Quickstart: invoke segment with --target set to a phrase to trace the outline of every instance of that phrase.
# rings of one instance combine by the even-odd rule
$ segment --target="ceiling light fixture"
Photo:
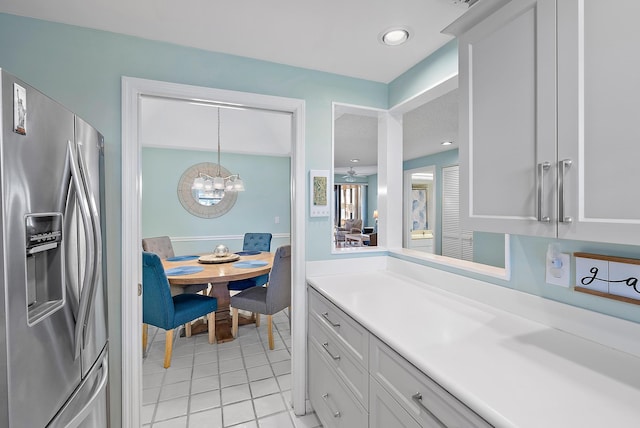
[[[381,34],[380,39],[385,45],[391,46],[395,46],[400,45],[404,43],[409,39],[410,35],[409,30],[402,28],[394,28],[386,31]]]
[[[225,192],[236,192],[245,190],[243,181],[238,174],[233,174],[227,177],[222,177],[220,170],[221,170],[220,155],[221,151],[220,140],[220,108],[218,108],[217,151],[218,158],[217,167],[217,175],[213,177],[205,173],[199,172],[192,185],[192,190],[205,194],[198,197],[200,198],[211,199],[214,205],[224,198]]]
[[[454,143],[451,141],[444,141],[440,144],[444,146],[452,145]]]
[[[361,160],[357,158],[353,158],[355,159],[350,159],[350,162],[353,163],[357,163]]]

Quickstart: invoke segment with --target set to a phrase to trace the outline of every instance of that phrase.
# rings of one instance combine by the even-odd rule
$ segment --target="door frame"
[[[138,292],[142,280],[141,265],[141,209],[142,187],[140,124],[140,100],[143,95],[149,95],[181,99],[219,102],[269,110],[285,111],[292,113],[291,210],[292,278],[292,307],[291,318],[292,356],[292,402],[294,411],[298,416],[306,413],[306,328],[305,253],[305,104],[304,100],[158,81],[122,76],[122,146],[121,161],[122,175],[121,190],[122,194],[121,265],[121,295],[122,427],[141,427],[142,381],[142,334],[141,329],[142,315],[141,299]]]

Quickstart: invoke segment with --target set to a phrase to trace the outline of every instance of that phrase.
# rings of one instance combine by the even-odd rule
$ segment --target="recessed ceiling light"
[[[381,34],[380,40],[385,44],[389,46],[396,46],[405,43],[409,38],[410,34],[408,30],[404,28],[394,28],[386,31]]]
[[[444,141],[440,144],[444,146],[452,145],[454,143],[451,141]]]
[[[354,163],[358,163],[360,160],[356,158],[352,159],[350,159],[350,162]]]

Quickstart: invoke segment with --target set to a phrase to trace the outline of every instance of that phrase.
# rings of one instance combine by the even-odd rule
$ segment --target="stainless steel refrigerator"
[[[0,427],[30,428],[49,427],[108,427],[108,340],[103,229],[103,137],[99,132],[61,105],[0,68],[0,193],[0,275],[3,281],[0,302]]]

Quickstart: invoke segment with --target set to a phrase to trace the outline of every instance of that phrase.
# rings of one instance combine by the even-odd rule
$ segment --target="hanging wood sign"
[[[640,305],[640,259],[636,259],[577,252],[573,254],[576,259],[576,281],[575,290],[604,297]]]

